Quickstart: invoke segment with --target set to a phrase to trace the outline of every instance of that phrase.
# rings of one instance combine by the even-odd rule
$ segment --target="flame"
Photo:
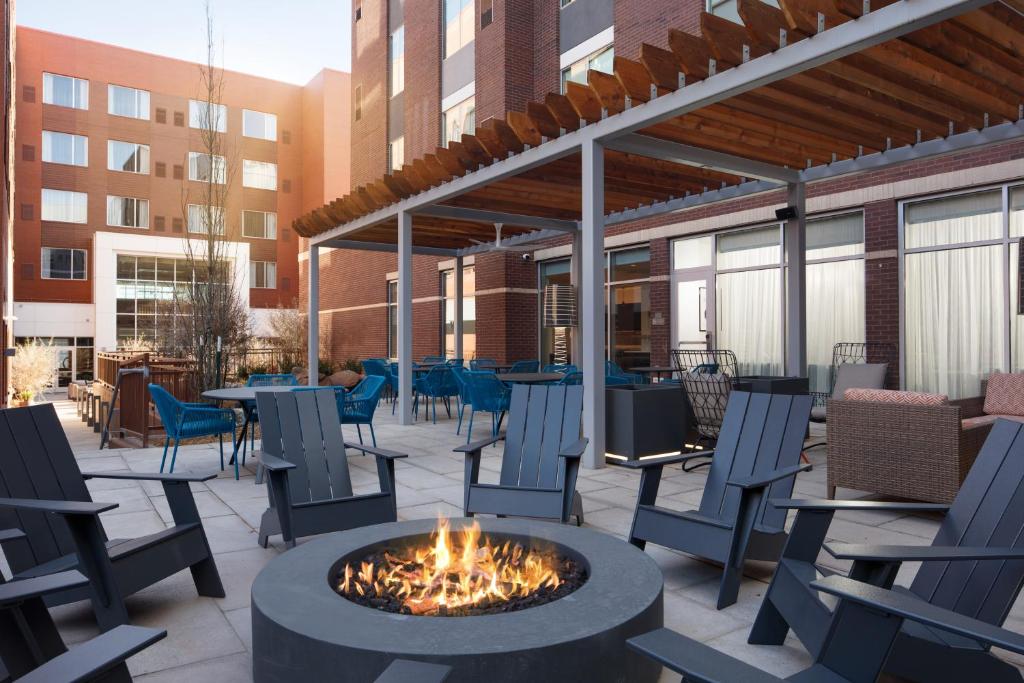
[[[525,597],[540,589],[556,589],[563,583],[558,573],[559,561],[554,554],[525,549],[521,544],[509,541],[495,547],[487,537],[482,537],[479,524],[475,522],[456,534],[451,533],[448,520],[442,517],[432,535],[430,543],[404,549],[396,554],[385,551],[384,560],[375,567],[373,562],[363,561],[356,568],[348,563],[339,578],[338,589],[340,593],[397,600],[414,615],[445,615],[450,610],[474,606],[485,606],[519,597]]]

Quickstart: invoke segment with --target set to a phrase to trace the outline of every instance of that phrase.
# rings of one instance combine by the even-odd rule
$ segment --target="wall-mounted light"
[[[798,212],[796,208],[797,207],[788,206],[776,210],[775,213],[777,220],[782,221],[788,221],[798,217]]]

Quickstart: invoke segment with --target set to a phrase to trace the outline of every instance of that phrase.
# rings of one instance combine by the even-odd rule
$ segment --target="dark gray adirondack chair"
[[[582,500],[575,488],[580,461],[588,441],[581,438],[583,386],[534,386],[518,384],[513,387],[506,432],[456,449],[465,454],[465,479],[464,514],[470,517],[477,513],[558,519],[565,524],[574,515],[580,525],[583,521]],[[482,449],[503,439],[505,443],[499,484],[479,484],[479,470]]]
[[[835,512],[843,510],[949,510],[930,546],[824,545],[825,550],[838,559],[853,560],[850,577],[887,588],[892,586],[901,562],[923,562],[909,589],[894,588],[908,599],[927,607],[949,609],[958,614],[998,626],[1004,622],[1024,583],[1024,425],[1000,419],[993,427],[952,505],[820,500],[771,502],[779,508],[798,511],[790,535],[748,640],[757,644],[781,644],[791,628],[812,655],[821,651],[824,637],[832,625],[832,610],[819,599],[811,583],[818,574],[815,564]],[[885,670],[892,674],[917,681],[1022,681],[1016,668],[989,654],[988,644],[968,637],[952,638],[924,624],[907,624],[897,638]]]
[[[343,441],[334,390],[329,387],[321,390],[286,392],[256,392],[256,398],[262,432],[262,452],[260,459],[269,475],[268,489],[269,505],[261,520],[259,543],[267,548],[269,535],[281,534],[288,547],[295,546],[295,538],[397,520],[394,461],[407,455],[361,444],[350,444]],[[375,455],[381,492],[354,496],[347,461],[346,447]]]
[[[926,628],[941,633],[948,642],[969,641],[1002,648],[1018,654],[1024,654],[1024,637],[982,621],[914,599],[904,594],[837,576],[813,582],[814,589],[839,598],[834,623],[822,635],[822,645],[812,666],[785,679],[779,678],[703,644],[668,629],[660,629],[627,640],[630,647],[681,674],[687,683],[778,683],[784,680],[806,683],[874,683],[882,672],[892,649],[903,633],[918,628]],[[960,660],[964,653],[951,646],[947,648],[949,659]],[[964,676],[961,681],[990,681],[982,674]],[[918,660],[919,670],[926,670],[930,662]]]
[[[451,672],[452,668],[446,665],[407,660],[395,659],[375,681],[375,683],[443,683],[448,677]]]
[[[622,466],[642,469],[643,473],[629,541],[643,550],[648,541],[725,564],[717,605],[720,610],[736,602],[745,559],[774,561],[778,559],[786,539],[784,528],[786,512],[767,505],[768,497],[789,496],[797,474],[810,465],[798,466],[812,401],[810,397],[762,394],[732,391],[729,399],[715,450],[654,459],[622,462]],[[712,461],[699,510],[680,512],[657,506],[656,499],[664,465],[710,456]]]
[[[16,679],[19,683],[53,683],[61,681],[102,681],[106,683],[128,682],[132,680],[125,663],[128,658],[166,636],[166,631],[127,625],[118,626],[68,651],[44,603],[45,596],[87,587],[89,581],[79,571],[68,571],[4,584],[0,579],[0,681]]]
[[[199,595],[224,598],[225,594],[189,484],[215,478],[216,474],[142,474],[131,472],[82,473],[51,403],[29,407],[0,410],[0,529],[21,529],[25,536],[0,541],[16,580],[78,569],[89,579],[89,585],[48,594],[46,600],[50,606],[91,598],[99,627],[104,631],[129,621],[123,598],[189,567]],[[161,481],[175,524],[162,531],[135,539],[107,540],[99,514],[115,508],[117,504],[94,503],[84,482],[89,478]]]

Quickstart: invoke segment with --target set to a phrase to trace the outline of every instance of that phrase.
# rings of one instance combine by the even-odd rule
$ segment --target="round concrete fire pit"
[[[364,550],[399,539],[429,535],[436,525],[435,519],[377,525],[331,535],[300,546],[272,560],[257,577],[252,588],[254,678],[257,683],[327,680],[371,683],[396,658],[448,664],[454,668],[448,683],[573,681],[639,683],[657,681],[660,666],[627,650],[627,638],[663,626],[662,573],[654,561],[638,549],[608,535],[567,525],[507,519],[478,519],[483,533],[497,540],[503,538],[550,543],[562,552],[585,563],[589,578],[579,589],[553,602],[509,613],[459,617],[411,616],[380,611],[353,603],[335,592],[333,584],[341,560],[358,556]],[[459,531],[472,520],[452,519],[452,532]]]

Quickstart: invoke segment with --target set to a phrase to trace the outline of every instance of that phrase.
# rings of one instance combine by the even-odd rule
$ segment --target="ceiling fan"
[[[536,247],[528,246],[519,246],[507,245],[502,243],[502,233],[503,223],[498,222],[494,223],[496,237],[494,242],[487,242],[474,239],[469,240],[478,245],[490,245],[488,251],[525,252],[533,251]]]

